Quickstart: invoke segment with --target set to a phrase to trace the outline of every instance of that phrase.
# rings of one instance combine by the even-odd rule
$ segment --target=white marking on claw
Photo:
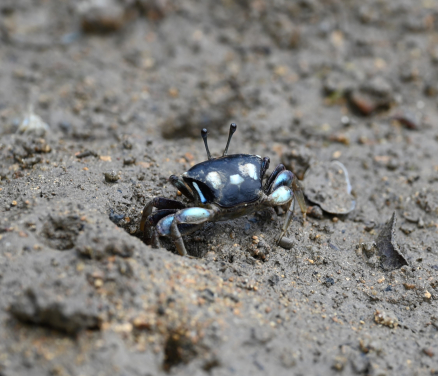
[[[236,185],[240,185],[244,180],[240,175],[236,174],[235,175],[231,175],[230,178],[230,184]]]
[[[248,176],[255,180],[258,178],[257,174],[256,167],[254,164],[248,163],[247,164],[241,165],[239,167],[240,172],[244,175],[242,176]]]
[[[218,172],[212,171],[214,172],[209,172],[206,177],[206,178],[212,185],[215,189],[219,189],[223,184],[221,180],[221,178]]]

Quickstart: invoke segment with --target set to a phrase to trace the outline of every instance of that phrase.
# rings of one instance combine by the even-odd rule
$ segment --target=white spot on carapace
[[[242,176],[248,176],[255,180],[258,178],[257,175],[256,167],[254,164],[248,163],[247,164],[241,165],[239,167],[240,172],[244,175]]]
[[[206,177],[207,181],[209,181],[215,189],[219,189],[223,184],[221,180],[221,178],[218,172],[212,171],[214,172],[209,172]]]
[[[230,184],[236,185],[240,185],[244,180],[240,175],[236,174],[235,175],[231,175],[230,178]]]

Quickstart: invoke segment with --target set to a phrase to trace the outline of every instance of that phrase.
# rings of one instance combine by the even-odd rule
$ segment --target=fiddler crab
[[[208,160],[195,165],[179,177],[172,174],[169,178],[170,183],[176,188],[191,202],[187,205],[179,201],[162,197],[156,197],[149,201],[143,210],[140,226],[140,230],[144,232],[144,242],[155,248],[160,248],[159,237],[168,237],[172,238],[179,254],[185,256],[187,253],[182,236],[192,233],[201,227],[207,222],[223,221],[237,218],[268,207],[289,205],[281,231],[276,240],[276,244],[281,246],[283,242],[288,240],[285,235],[293,217],[295,199],[297,200],[304,218],[307,210],[301,186],[295,175],[281,164],[276,167],[263,187],[262,181],[270,163],[269,156],[262,159],[259,155],[243,154],[227,155],[228,149],[232,136],[237,128],[236,124],[231,123],[227,144],[221,157],[213,158],[210,153],[207,141],[207,131],[204,127],[201,132],[207,154]],[[153,213],[153,208],[159,209]]]

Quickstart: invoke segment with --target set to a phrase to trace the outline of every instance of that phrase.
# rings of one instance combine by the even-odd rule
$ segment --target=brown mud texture
[[[0,375],[319,375],[438,375],[438,3],[434,0],[308,0],[286,1],[248,0],[86,0],[1,0],[0,9]],[[231,121],[239,124],[229,151],[271,157],[270,172],[281,162],[305,182],[310,165],[340,161],[348,172],[355,209],[331,214],[320,209],[333,198],[324,188],[304,187],[314,199],[305,222],[298,210],[287,234],[291,249],[278,248],[274,241],[282,226],[284,208],[262,211],[234,220],[208,224],[184,239],[191,258],[178,256],[171,241],[163,239],[161,249],[153,249],[143,243],[139,223],[143,206],[157,195],[184,201],[167,180],[172,173],[178,175],[207,158],[199,131],[208,127],[210,148],[215,157],[222,153]]]

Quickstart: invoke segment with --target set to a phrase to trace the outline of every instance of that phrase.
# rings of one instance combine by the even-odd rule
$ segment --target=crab
[[[278,246],[287,239],[285,235],[293,217],[295,202],[297,200],[305,221],[307,208],[300,183],[293,173],[280,164],[274,169],[263,186],[263,179],[270,163],[269,157],[247,154],[238,154],[228,155],[228,149],[232,136],[237,129],[237,124],[231,123],[227,143],[223,155],[217,158],[212,158],[208,146],[207,139],[208,131],[204,128],[201,132],[207,154],[208,160],[195,165],[181,176],[171,175],[168,180],[177,190],[189,200],[188,204],[175,200],[162,197],[156,197],[149,201],[144,207],[140,224],[140,229],[143,233],[145,243],[155,248],[160,248],[159,237],[169,237],[173,239],[176,249],[180,255],[186,256],[187,252],[182,236],[190,234],[200,228],[207,222],[224,221],[237,218],[269,207],[282,206],[288,205],[283,226],[275,241]],[[153,212],[153,208],[159,209]]]

